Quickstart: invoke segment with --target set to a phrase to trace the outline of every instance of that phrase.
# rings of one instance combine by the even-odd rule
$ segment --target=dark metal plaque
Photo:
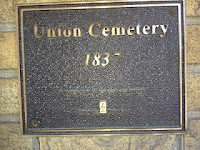
[[[185,88],[184,15],[184,6],[183,1],[172,1],[147,1],[125,2],[121,1],[115,2],[76,2],[56,4],[21,5],[17,7],[20,67],[21,101],[21,114],[22,130],[24,135],[61,135],[66,134],[70,135],[83,134],[110,134],[155,133],[185,133]]]

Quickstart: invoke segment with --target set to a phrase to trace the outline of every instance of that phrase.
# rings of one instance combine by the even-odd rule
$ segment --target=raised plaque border
[[[186,111],[186,98],[183,103],[183,92],[186,89],[182,89],[183,85],[182,80],[185,85],[185,74],[184,72],[186,69],[185,59],[185,35],[182,35],[182,30],[185,31],[185,17],[184,1],[181,6],[182,1],[176,0],[167,1],[163,0],[158,1],[154,0],[148,1],[150,0],[136,0],[134,1],[107,1],[85,2],[74,2],[52,3],[46,3],[24,4],[20,4],[16,6],[17,37],[18,41],[17,46],[19,50],[18,53],[19,58],[18,59],[19,65],[18,69],[18,73],[20,97],[20,121],[21,131],[22,135],[40,136],[45,135],[49,132],[52,137],[52,134],[58,136],[66,135],[66,131],[68,135],[92,135],[99,134],[103,135],[107,134],[112,135],[121,134],[119,135],[141,134],[167,134],[184,134],[186,129],[187,118]],[[179,79],[180,85],[179,83],[180,89],[180,127],[176,128],[167,128],[163,127],[157,128],[114,128],[104,129],[100,128],[92,129],[84,129],[86,128],[80,129],[50,129],[32,130],[28,129],[27,109],[26,90],[26,86],[25,77],[26,79],[25,70],[24,44],[23,17],[23,12],[26,11],[50,10],[85,9],[100,9],[119,8],[142,7],[161,7],[163,6],[171,6],[178,7],[178,11],[179,43]],[[51,7],[51,5],[66,5],[68,4],[96,4],[91,6],[84,6],[62,7]],[[25,6],[39,6],[38,8],[18,8]],[[144,3],[140,3],[136,4],[138,2],[151,2],[148,4]],[[139,133],[134,133],[130,131],[139,131]],[[122,131],[118,133],[112,132],[113,131]],[[20,52],[20,43],[21,45],[22,52]],[[21,40],[19,36],[21,32]],[[20,55],[23,55],[21,60]],[[125,134],[123,131],[128,131]],[[126,3],[133,3],[131,4],[124,4]],[[20,13],[20,20],[18,19]],[[112,3],[116,3],[113,6]],[[103,5],[97,5],[101,3]],[[145,131],[151,131],[149,132],[143,132]],[[57,134],[61,132],[63,134]],[[19,14],[19,9],[21,10]],[[23,92],[22,90],[21,86],[23,88]],[[107,133],[111,131],[112,133]],[[42,7],[47,6],[49,7]],[[184,39],[182,40],[183,36]]]

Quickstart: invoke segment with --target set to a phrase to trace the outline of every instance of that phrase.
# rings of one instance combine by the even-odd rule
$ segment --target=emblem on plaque
[[[107,113],[107,105],[106,101],[100,101],[99,104],[100,113]]]

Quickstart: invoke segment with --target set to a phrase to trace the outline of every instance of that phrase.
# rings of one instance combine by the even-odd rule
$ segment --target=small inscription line
[[[129,89],[100,89],[102,90],[96,89],[87,89],[73,90],[63,89],[59,89],[59,93],[62,94],[75,94],[90,93],[132,93],[143,92],[146,90],[143,88],[133,88]]]
[[[91,109],[89,110],[82,109],[78,110],[78,112],[79,115],[85,115],[83,114],[87,115],[92,114],[98,115],[96,114],[100,115],[102,113],[99,113],[99,109]],[[121,114],[127,112],[127,110],[123,109],[108,109],[108,113],[115,114]]]

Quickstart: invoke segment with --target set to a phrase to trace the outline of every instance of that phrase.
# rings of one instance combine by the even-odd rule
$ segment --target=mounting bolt
[[[32,122],[32,126],[37,127],[38,125],[38,121],[34,120]]]
[[[173,10],[169,10],[169,13],[171,16],[174,15],[174,11]]]
[[[171,117],[173,118],[170,118],[170,122],[173,123],[175,122],[175,118]]]

